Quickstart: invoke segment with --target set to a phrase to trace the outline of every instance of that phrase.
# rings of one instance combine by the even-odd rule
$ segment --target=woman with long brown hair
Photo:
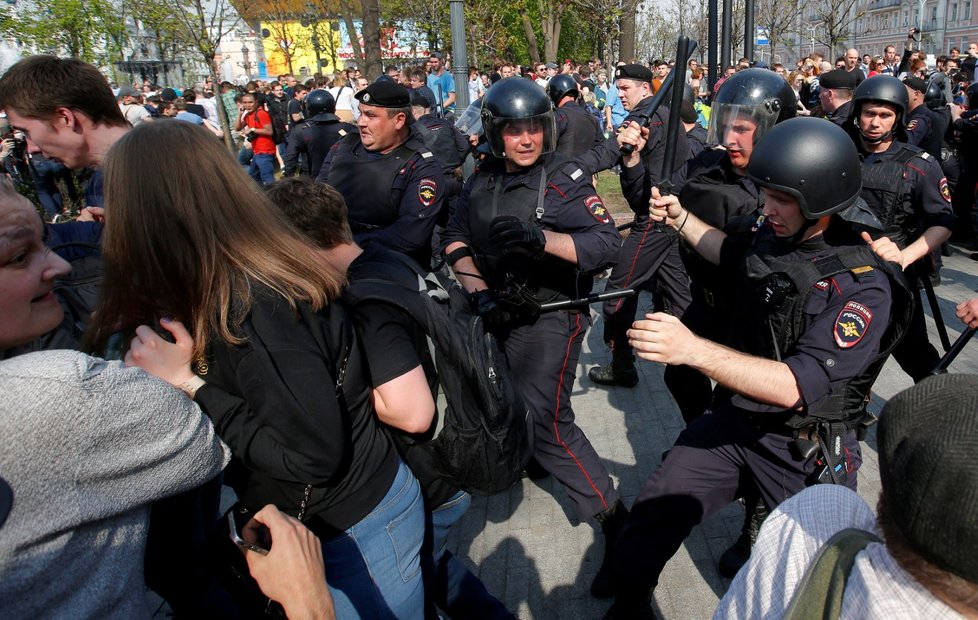
[[[202,407],[235,456],[227,476],[245,510],[256,512],[269,502],[303,522],[322,539],[328,581],[339,617],[422,617],[423,599],[419,554],[423,536],[423,509],[418,484],[376,422],[363,363],[346,315],[331,301],[339,294],[344,275],[330,271],[316,255],[315,248],[288,225],[219,142],[194,125],[162,122],[133,129],[113,147],[105,161],[106,228],[103,247],[106,266],[105,295],[92,329],[92,343],[99,348],[116,330],[134,335],[125,359],[185,391]]]

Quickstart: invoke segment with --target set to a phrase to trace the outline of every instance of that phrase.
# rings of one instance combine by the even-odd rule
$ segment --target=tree
[[[365,73],[371,80],[383,74],[380,34],[380,11],[379,0],[361,0],[362,10],[362,21],[364,48]]]
[[[171,4],[174,22],[178,27],[177,31],[189,47],[194,50],[208,69],[212,82],[216,85],[220,84],[215,59],[222,39],[240,23],[239,11],[245,15],[252,6],[252,0],[237,0],[237,12],[228,0],[177,0],[176,4]],[[231,126],[220,94],[218,100],[217,110],[226,145],[233,150],[234,144],[231,134]]]
[[[770,43],[771,60],[775,58],[776,51],[782,46],[788,48],[794,41],[795,30],[802,10],[801,0],[755,0],[755,9],[756,13],[755,22],[758,26],[766,29]]]
[[[832,57],[844,51],[846,41],[850,39],[857,20],[865,14],[865,9],[859,7],[859,0],[816,0],[806,5],[808,9],[807,13],[809,21],[820,25],[821,29],[816,34],[816,40],[827,47]],[[835,58],[829,58],[830,63]]]
[[[19,5],[16,14],[11,10],[6,10],[0,18],[0,31],[4,36],[19,39],[35,49],[52,54],[76,57],[91,63],[105,62],[104,52],[107,42],[125,40],[124,22],[118,18],[118,10],[107,0],[37,0],[31,4]]]

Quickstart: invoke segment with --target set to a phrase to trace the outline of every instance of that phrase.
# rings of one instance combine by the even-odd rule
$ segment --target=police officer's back
[[[571,75],[562,74],[551,78],[547,85],[547,93],[556,108],[555,115],[558,138],[556,152],[567,157],[574,157],[582,154],[603,140],[604,138],[600,125],[595,117],[589,113],[580,100],[580,90],[577,83]]]
[[[308,118],[296,125],[290,133],[285,155],[283,159],[283,176],[292,176],[300,166],[300,154],[304,159],[301,164],[303,174],[316,178],[331,147],[346,135],[358,133],[356,126],[341,121],[335,114],[335,100],[326,89],[315,89],[306,96],[305,102]]]
[[[944,134],[939,125],[940,121],[935,114],[925,103],[925,97],[928,86],[924,80],[918,77],[906,77],[904,82],[908,95],[908,106],[905,117],[906,142],[911,145],[918,146],[932,156],[936,161],[940,161]]]

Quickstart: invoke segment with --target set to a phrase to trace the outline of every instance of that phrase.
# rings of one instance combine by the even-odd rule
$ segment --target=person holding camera
[[[238,118],[235,124],[235,131],[243,131],[252,145],[253,154],[249,168],[249,175],[263,187],[274,182],[274,174],[276,147],[272,137],[273,133],[272,121],[270,115],[260,106],[254,93],[246,93],[241,96],[241,105],[243,112]]]

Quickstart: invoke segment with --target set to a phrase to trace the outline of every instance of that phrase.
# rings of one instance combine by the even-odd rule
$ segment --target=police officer
[[[733,75],[722,84],[714,101],[706,141],[715,146],[689,162],[687,179],[679,195],[680,202],[692,213],[708,224],[729,233],[742,231],[753,223],[762,204],[759,188],[746,174],[752,151],[758,140],[777,123],[795,116],[794,95],[789,85],[775,73],[761,69],[747,69]],[[725,310],[735,299],[736,289],[717,268],[702,258],[686,244],[681,243],[682,259],[691,281],[691,303],[682,316],[683,323],[698,335],[717,341],[723,339],[729,317]],[[703,375],[683,366],[669,366],[664,378],[687,424],[700,415],[710,403],[712,390],[709,380]]]
[[[959,117],[953,120],[952,125],[953,146],[955,147],[960,166],[960,176],[953,197],[954,211],[958,218],[958,230],[961,241],[973,244],[971,249],[978,249],[978,213],[975,208],[975,189],[978,185],[978,81],[966,88],[967,109],[961,112]]]
[[[850,72],[843,69],[835,69],[819,76],[819,99],[823,116],[837,125],[842,126],[849,117],[852,103],[853,92],[857,84],[857,76],[854,72]]]
[[[359,133],[348,135],[332,146],[317,177],[337,189],[343,196],[349,207],[349,219],[356,243],[364,246],[376,242],[414,258],[422,267],[430,263],[432,230],[443,204],[445,180],[437,160],[414,129],[409,94],[406,88],[387,79],[374,82],[356,94],[360,107],[360,116],[357,122]]]
[[[580,100],[580,89],[572,75],[560,74],[549,80],[547,87],[547,93],[556,109],[555,116],[558,138],[556,152],[566,157],[574,157],[582,154],[604,140],[604,135],[596,118],[588,112]]]
[[[897,79],[890,76],[874,76],[861,83],[855,92],[851,117],[848,129],[862,157],[862,187],[861,196],[883,225],[883,233],[897,244],[903,254],[902,262],[915,299],[913,320],[904,339],[894,351],[894,358],[916,383],[928,376],[940,357],[936,349],[928,341],[920,293],[921,278],[927,278],[933,269],[930,256],[949,237],[955,221],[947,182],[937,161],[922,149],[902,142],[905,114],[908,107],[907,88]]]
[[[619,95],[629,115],[621,127],[627,127],[639,121],[648,122],[648,139],[638,157],[623,158],[620,179],[623,194],[636,215],[631,231],[623,243],[618,261],[606,283],[609,290],[627,289],[648,290],[655,288],[665,310],[675,316],[681,316],[690,302],[689,284],[679,253],[677,235],[671,230],[658,230],[650,225],[648,210],[651,185],[659,183],[684,167],[690,156],[688,141],[680,138],[676,143],[676,160],[674,170],[663,170],[665,131],[671,111],[661,105],[653,116],[648,114],[652,101],[652,72],[644,65],[630,64],[616,67],[615,77]],[[609,301],[603,304],[604,330],[603,339],[612,349],[612,361],[607,365],[591,368],[587,374],[596,384],[632,387],[638,384],[638,375],[634,366],[634,358],[625,333],[633,321],[638,305],[637,297]]]
[[[347,135],[357,133],[356,126],[341,121],[335,114],[335,99],[326,89],[315,89],[305,96],[305,102],[308,118],[298,124],[290,131],[285,154],[283,160],[283,176],[288,177],[292,176],[300,169],[300,157],[302,160],[302,174],[316,178],[329,151],[335,143]]]
[[[469,292],[474,310],[484,317],[499,341],[517,387],[529,407],[534,423],[534,456],[538,463],[564,485],[582,522],[596,517],[605,534],[605,558],[595,583],[607,579],[607,559],[626,513],[609,474],[586,436],[576,424],[570,398],[583,339],[590,322],[587,310],[538,311],[541,303],[581,298],[590,293],[594,275],[616,260],[620,238],[613,221],[591,183],[592,166],[555,155],[556,131],[552,105],[544,90],[533,81],[514,77],[500,80],[486,93],[482,110],[483,127],[492,156],[483,161],[466,183],[444,234],[446,259],[465,290]],[[616,148],[610,150],[611,163],[618,157]]]
[[[825,234],[837,213],[853,204],[859,197],[859,156],[843,130],[818,118],[794,118],[777,125],[756,145],[746,172],[765,191],[764,217],[752,233],[729,237],[688,212],[675,197],[654,197],[653,214],[666,219],[700,255],[741,281],[739,302],[728,309],[732,316],[731,349],[695,335],[676,318],[659,312],[635,323],[628,336],[641,357],[651,361],[691,365],[718,382],[719,387],[709,411],[685,428],[659,469],[652,474],[638,496],[614,551],[614,575],[619,591],[606,619],[651,617],[648,600],[663,567],[694,526],[735,499],[742,476],[755,480],[765,504],[772,508],[809,485],[822,481],[854,486],[859,449],[852,428],[865,416],[865,398],[888,349],[900,334],[890,321],[891,309],[903,307],[891,297],[901,291],[899,270],[880,261],[864,242]]]
[[[699,115],[695,106],[696,102],[692,87],[687,83],[684,87],[684,96],[680,113],[690,151],[690,157],[695,158],[706,149],[707,143],[707,133],[705,127],[699,123]]]
[[[930,155],[935,161],[940,162],[943,139],[943,134],[939,132],[934,112],[925,104],[925,95],[929,84],[922,79],[914,76],[906,76],[903,81],[908,97],[908,103],[904,120],[908,144],[919,147]]]
[[[441,165],[443,173],[446,177],[454,176],[468,154],[471,147],[468,137],[456,128],[454,124],[431,113],[434,97],[430,99],[419,89],[410,91],[410,98],[412,110],[415,120],[415,130],[420,134],[426,145]],[[459,193],[449,191],[450,196]]]

